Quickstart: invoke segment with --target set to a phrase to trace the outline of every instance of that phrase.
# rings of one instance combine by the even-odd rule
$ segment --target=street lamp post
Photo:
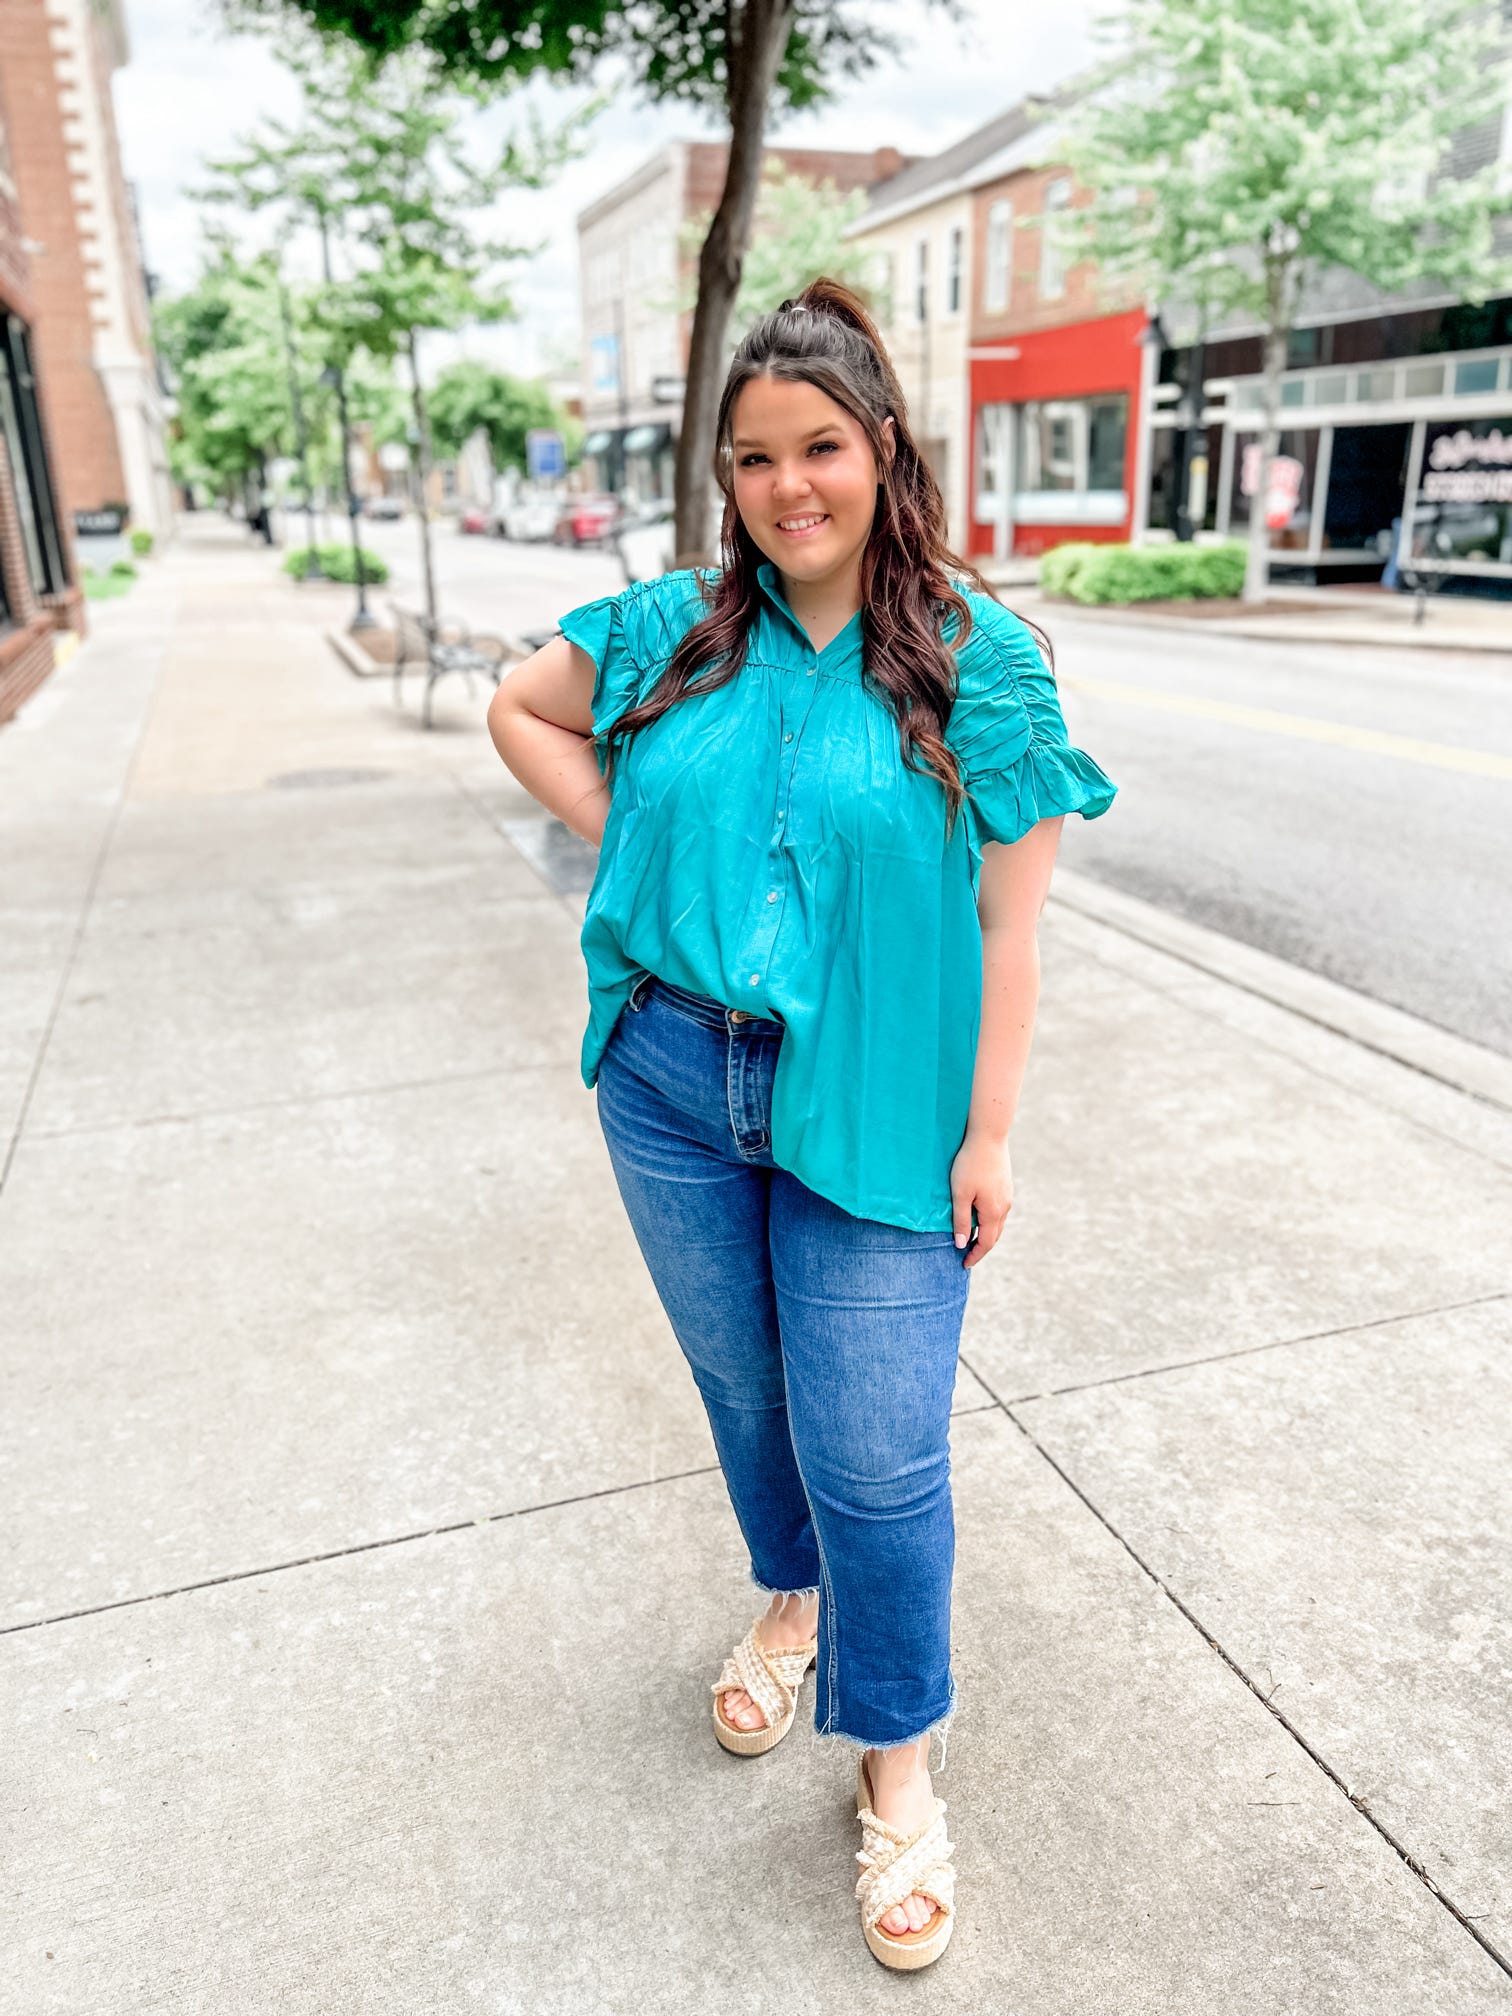
[[[280,273],[278,280],[278,292],[285,344],[292,406],[295,425],[297,454],[307,519],[307,549],[303,580],[322,579],[316,546],[313,494],[309,473],[307,432],[297,370],[291,316],[287,292]]]
[[[357,596],[357,609],[348,628],[355,634],[378,626],[367,606],[365,572],[359,529],[360,506],[351,475],[351,434],[343,370],[334,362],[323,375],[326,382],[334,388],[338,407],[343,476]],[[324,280],[329,287],[333,281],[328,226],[325,210],[321,207],[318,214]]]

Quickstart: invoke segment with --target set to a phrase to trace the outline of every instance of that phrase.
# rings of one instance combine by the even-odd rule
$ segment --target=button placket
[[[759,985],[770,964],[771,955],[781,927],[788,862],[782,846],[787,809],[780,805],[775,814],[773,837],[767,853],[773,880],[765,893],[753,935],[747,981],[752,987]],[[811,711],[817,687],[805,687],[799,702],[784,688],[780,719],[784,731],[778,773],[778,798],[789,796],[803,728]],[[810,676],[817,669],[809,667]]]

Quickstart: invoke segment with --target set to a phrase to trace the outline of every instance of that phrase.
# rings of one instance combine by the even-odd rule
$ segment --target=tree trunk
[[[1271,267],[1267,287],[1268,311],[1263,353],[1262,422],[1257,490],[1251,501],[1243,601],[1262,604],[1267,597],[1269,576],[1269,527],[1267,521],[1272,467],[1279,449],[1280,381],[1285,368],[1291,326],[1293,290],[1289,265]]]
[[[795,18],[795,0],[731,0],[727,10],[727,93],[731,130],[728,169],[720,200],[700,253],[697,296],[690,335],[689,360],[675,471],[675,566],[703,564],[708,559],[716,420],[723,379],[726,335],[739,286],[761,178],[764,138],[770,97]]]
[[[417,333],[412,329],[408,334],[407,343],[412,382],[412,404],[417,432],[415,458],[419,489],[418,508],[426,617],[430,635],[434,638],[438,633],[438,615],[428,503],[428,480],[431,466],[428,418],[419,371]]]

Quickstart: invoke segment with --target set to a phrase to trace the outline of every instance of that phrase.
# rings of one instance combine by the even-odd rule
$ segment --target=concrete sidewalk
[[[765,1760],[727,1757],[708,1730],[709,1681],[753,1612],[745,1561],[700,1405],[623,1216],[577,1061],[586,1004],[576,942],[585,853],[512,784],[459,682],[442,687],[432,736],[319,642],[342,591],[296,587],[214,525],[162,557],[0,740],[0,1103],[12,1152],[0,1204],[7,1566],[3,1594],[6,2013],[338,2016],[485,2010],[563,2016],[756,2008],[848,2016],[897,2004],[1018,2016],[1470,2016],[1512,2009],[1511,1635],[1512,1109],[1504,1061],[1458,1050],[1077,878],[1074,827],[1044,928],[1045,998],[1014,1152],[1019,1200],[1002,1247],[973,1275],[955,1420],[957,1722],[939,1787],[957,1844],[959,1929],[943,1962],[912,1981],[878,1968],[856,1924],[852,1767],[810,1741],[812,1681],[793,1737]]]

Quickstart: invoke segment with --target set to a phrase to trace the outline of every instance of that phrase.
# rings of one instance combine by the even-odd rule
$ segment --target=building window
[[[1065,291],[1067,264],[1066,250],[1060,224],[1060,214],[1070,205],[1071,185],[1069,178],[1061,177],[1049,184],[1045,192],[1039,288],[1041,298],[1048,300],[1061,297]]]
[[[991,205],[988,212],[986,241],[984,310],[991,312],[1005,310],[1009,303],[1010,255],[1013,215],[1012,202],[1000,199]]]
[[[4,314],[0,321],[0,430],[8,453],[24,550],[34,593],[40,597],[62,590],[68,584],[36,393],[29,335],[25,324],[15,314]]]
[[[962,305],[962,276],[964,252],[964,231],[959,225],[949,231],[947,243],[947,267],[946,302],[947,312],[953,315],[959,313]]]
[[[1028,402],[1019,407],[1015,491],[1026,496],[1047,493],[1123,493],[1128,396],[1119,394],[1077,399]]]
[[[929,260],[929,242],[925,237],[917,240],[915,264],[915,288],[914,313],[916,322],[923,324],[928,320]]]

